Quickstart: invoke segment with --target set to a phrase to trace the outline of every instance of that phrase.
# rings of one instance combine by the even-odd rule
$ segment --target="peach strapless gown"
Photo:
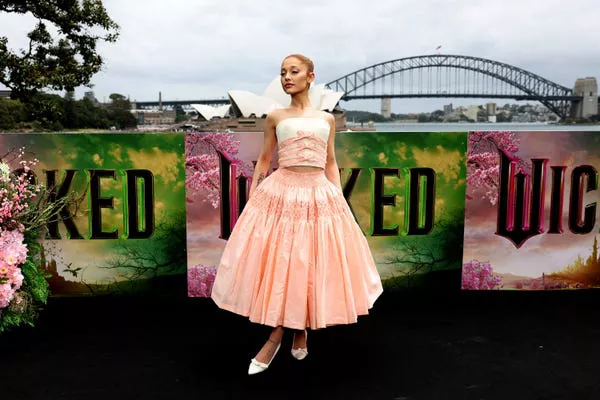
[[[258,186],[237,221],[224,250],[217,272],[211,296],[220,308],[248,317],[250,321],[271,326],[282,326],[295,329],[317,329],[332,325],[356,323],[358,315],[365,315],[383,291],[381,281],[366,239],[362,233],[341,191],[327,179],[323,169],[306,172],[295,172],[285,168],[289,166],[325,166],[329,125],[325,120],[318,118],[293,117],[282,120],[277,127],[279,167]]]

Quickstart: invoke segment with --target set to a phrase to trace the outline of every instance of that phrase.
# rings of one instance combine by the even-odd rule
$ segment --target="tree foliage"
[[[218,132],[213,132],[209,133],[192,133],[186,135],[186,185],[189,194],[195,194],[199,192],[204,192],[203,201],[211,203],[215,209],[220,205],[221,195],[219,178],[220,174],[219,157],[219,153],[228,157],[233,167],[236,167],[236,174],[242,175],[251,180],[253,172],[253,165],[245,164],[238,157],[240,142],[232,135],[228,133]]]
[[[72,95],[68,94],[63,97],[53,94],[38,93],[25,104],[17,100],[0,99],[0,131],[7,130],[32,129],[36,130],[43,129],[58,131],[66,129],[70,130],[81,129],[108,129],[113,126],[119,129],[135,128],[137,124],[136,117],[129,111],[130,105],[128,100],[117,104],[111,103],[105,107],[99,105],[86,98],[75,100]],[[120,98],[125,98],[118,94],[114,94]]]
[[[470,189],[470,193],[467,193],[467,198],[471,199],[476,196],[475,191],[483,198],[487,198],[491,204],[496,204],[498,199],[498,191],[500,180],[499,151],[503,152],[513,160],[522,171],[527,171],[528,167],[520,156],[516,155],[519,149],[520,143],[519,135],[514,132],[508,131],[475,131],[469,133],[469,143],[467,161],[467,184]]]
[[[79,86],[89,84],[91,77],[101,69],[103,61],[97,50],[97,42],[115,42],[118,36],[119,27],[108,15],[101,0],[0,0],[0,12],[27,15],[32,15],[37,21],[36,25],[27,35],[29,43],[27,48],[16,50],[9,47],[8,38],[0,35],[0,83],[12,90],[11,98],[27,102],[43,89],[62,90],[71,91]]]
[[[15,100],[4,99],[0,98],[0,130],[6,129],[11,129],[17,125],[17,124],[25,119],[25,109],[24,105],[20,102]]]
[[[114,123],[114,127],[115,126],[119,129],[134,127],[137,125],[137,121],[135,117],[131,112],[131,104],[129,100],[124,96],[118,93],[114,93],[109,96],[111,103],[109,104],[107,109],[111,119]]]

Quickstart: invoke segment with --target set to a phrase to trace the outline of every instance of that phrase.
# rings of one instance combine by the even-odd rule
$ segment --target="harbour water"
[[[537,123],[404,123],[391,122],[387,123],[374,123],[372,126],[379,132],[455,132],[478,131],[554,131],[600,131],[600,125],[565,125]],[[353,124],[349,122],[347,125],[350,129],[353,126],[360,126],[360,124]]]

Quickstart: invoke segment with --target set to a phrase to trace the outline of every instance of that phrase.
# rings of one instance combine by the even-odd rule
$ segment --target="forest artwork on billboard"
[[[50,190],[48,195],[55,201],[70,193],[82,199],[77,210],[70,208],[62,209],[60,219],[49,222],[39,242],[41,246],[39,264],[47,275],[52,295],[92,295],[129,292],[178,290],[179,282],[185,282],[186,261],[185,252],[185,193],[184,134],[148,134],[130,133],[104,134],[0,134],[0,148],[15,149],[26,146],[27,156],[36,158],[40,161],[31,169],[37,180]]]

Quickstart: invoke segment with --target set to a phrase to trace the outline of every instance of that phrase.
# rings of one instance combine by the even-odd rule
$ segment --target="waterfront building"
[[[174,124],[176,120],[176,110],[132,110],[137,119],[139,125],[165,125]]]

